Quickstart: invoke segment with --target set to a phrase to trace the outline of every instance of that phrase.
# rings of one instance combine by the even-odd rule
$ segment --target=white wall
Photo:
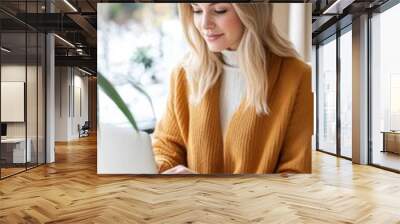
[[[82,114],[83,115],[79,116],[80,120],[80,122],[83,122],[88,120],[88,77],[86,76],[84,77],[79,75],[75,75],[75,84],[74,82],[75,87],[79,87],[81,90],[82,98],[81,96],[82,110]],[[81,72],[80,74],[82,74]]]
[[[1,114],[1,122],[24,122],[24,118],[25,86],[25,82],[7,82],[1,81],[1,109],[2,107]]]
[[[69,106],[68,99],[69,101],[68,91],[70,80],[69,72],[68,67],[56,67],[55,70],[55,141],[68,141],[68,128]]]
[[[25,65],[20,65],[14,64],[16,65],[2,65],[1,68],[1,81],[5,82],[12,81],[25,82],[26,69]],[[7,136],[10,137],[25,137],[25,123],[23,122],[10,122],[12,123],[7,123]],[[7,108],[1,108],[1,110],[7,110]],[[31,70],[33,68],[29,67],[28,66],[28,70]],[[1,96],[3,97],[1,98],[5,97],[7,96]]]
[[[25,82],[25,79],[26,69],[25,65],[2,65],[1,68],[1,80],[4,81],[20,81]],[[24,122],[10,122],[12,123],[7,123],[7,137],[25,137],[25,126],[26,126]],[[1,110],[5,110],[8,108],[1,108]]]
[[[88,119],[88,78],[77,69],[70,67],[56,67],[55,100],[55,141],[68,141],[79,138],[78,128],[78,124],[83,125]]]
[[[30,66],[25,67],[25,65],[9,64],[11,65],[1,65],[1,81],[5,82],[10,81],[26,82],[25,78],[27,71],[30,86],[36,86],[36,80],[32,80],[30,77],[31,73],[36,75],[36,67]],[[36,113],[32,113],[36,110],[37,103],[36,102],[36,87],[34,88],[27,88],[27,106],[30,108],[27,108],[27,119],[29,123],[28,126],[28,137],[30,137],[29,134],[34,132],[36,137],[36,121],[37,117]],[[25,137],[25,122],[7,122],[7,137]],[[9,108],[1,108],[1,110],[6,110]],[[33,120],[35,124],[32,124]]]
[[[24,82],[26,87],[26,107],[25,102],[22,102],[24,105],[19,109],[21,113],[26,114],[27,117],[21,122],[6,122],[7,126],[7,138],[24,138],[25,134],[32,144],[29,146],[31,149],[32,161],[36,162],[36,158],[38,158],[40,163],[44,163],[45,143],[44,136],[45,132],[44,127],[45,123],[44,116],[44,84],[43,80],[44,76],[41,66],[36,66],[21,64],[3,64],[1,67],[2,82]],[[15,113],[17,108],[3,107],[1,108],[2,112]],[[5,95],[2,95],[2,98],[9,98]],[[25,94],[23,90],[22,94]]]

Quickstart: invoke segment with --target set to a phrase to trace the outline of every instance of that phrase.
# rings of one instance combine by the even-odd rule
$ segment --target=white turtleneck
[[[240,104],[241,100],[245,93],[245,80],[243,74],[239,70],[237,52],[225,50],[221,52],[225,63],[223,67],[224,71],[221,78],[222,78],[220,94],[220,114],[222,133],[225,138],[228,127],[230,121],[233,115],[238,108]]]

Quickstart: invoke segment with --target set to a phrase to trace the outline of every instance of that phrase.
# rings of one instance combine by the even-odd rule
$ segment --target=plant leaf
[[[128,107],[123,100],[112,84],[100,73],[98,73],[98,83],[99,85],[103,90],[106,94],[116,105],[129,121],[133,127],[136,131],[139,131],[135,120],[133,116]]]

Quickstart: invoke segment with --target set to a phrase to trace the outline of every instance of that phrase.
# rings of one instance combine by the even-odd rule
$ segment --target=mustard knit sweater
[[[257,115],[253,106],[247,109],[243,101],[231,119],[224,139],[219,118],[220,80],[210,89],[199,104],[193,105],[189,103],[189,89],[184,68],[177,68],[172,75],[166,113],[156,126],[153,142],[153,148],[160,173],[181,163],[197,173],[206,174],[234,174],[288,172],[311,173],[311,140],[313,129],[313,97],[311,87],[311,68],[300,60],[292,58],[282,58],[274,55],[270,58],[268,75],[269,89],[268,95],[270,114],[266,115]]]

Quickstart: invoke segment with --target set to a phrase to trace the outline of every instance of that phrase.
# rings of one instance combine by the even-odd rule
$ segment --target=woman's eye
[[[214,12],[218,14],[222,14],[226,13],[227,10],[223,9],[224,10],[214,10]]]
[[[199,10],[194,10],[193,8],[193,13],[198,14],[199,14],[203,11]]]

